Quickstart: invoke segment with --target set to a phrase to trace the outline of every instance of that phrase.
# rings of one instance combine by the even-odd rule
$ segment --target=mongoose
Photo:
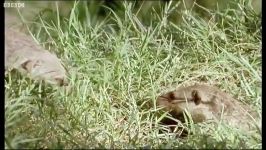
[[[254,112],[247,106],[236,100],[230,95],[222,91],[216,87],[202,84],[196,84],[196,85],[184,87],[181,87],[174,91],[169,92],[158,97],[157,102],[157,106],[164,107],[163,109],[170,112],[171,115],[182,122],[184,122],[184,114],[185,110],[190,114],[192,119],[194,123],[197,123],[209,120],[215,120],[217,121],[222,119],[228,124],[241,129],[248,130],[251,128],[251,124],[254,124],[253,118],[257,119],[257,114]]]
[[[60,86],[67,85],[66,74],[65,68],[64,68],[59,60],[56,55],[46,50],[35,42],[32,37],[23,33],[10,28],[5,27],[5,69],[8,70],[16,69],[20,72],[24,74],[28,74],[30,78],[38,80],[43,80],[48,83],[55,84]]]

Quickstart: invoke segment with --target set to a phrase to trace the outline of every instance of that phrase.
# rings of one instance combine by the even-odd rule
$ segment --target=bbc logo
[[[23,8],[24,7],[24,3],[18,3],[20,2],[16,3],[11,3],[13,2],[9,3],[11,2],[5,2],[4,5],[5,8]]]

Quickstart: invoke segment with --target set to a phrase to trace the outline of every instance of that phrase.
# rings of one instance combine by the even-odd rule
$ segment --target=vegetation
[[[123,2],[121,11],[114,11],[107,7],[100,8],[108,12],[106,16],[92,22],[88,5],[82,5],[82,2],[75,2],[68,17],[61,17],[59,11],[52,12],[42,11],[29,27],[35,37],[48,49],[57,53],[64,63],[69,73],[69,87],[64,88],[56,87],[33,81],[15,72],[9,73],[5,78],[6,97],[5,102],[5,148],[12,148],[229,148],[261,148],[261,133],[256,132],[252,133],[241,132],[236,129],[223,125],[216,127],[210,124],[187,126],[193,134],[184,139],[176,139],[173,133],[158,133],[160,127],[158,123],[162,117],[157,113],[155,103],[156,97],[164,91],[182,84],[190,84],[196,82],[202,82],[213,84],[230,93],[237,99],[252,106],[256,110],[261,114],[261,23],[260,16],[255,13],[252,8],[240,0],[236,9],[214,10],[206,10],[209,16],[208,18],[202,17],[193,11],[187,10],[182,11],[182,21],[179,25],[169,20],[168,14],[176,6],[170,2],[161,7],[161,11],[151,11],[151,15],[138,17],[138,9],[131,9],[135,6],[133,2]],[[145,17],[151,20],[144,24]]]

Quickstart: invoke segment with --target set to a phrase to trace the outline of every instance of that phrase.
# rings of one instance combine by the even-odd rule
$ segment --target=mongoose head
[[[247,105],[241,103],[236,100],[230,95],[222,91],[215,87],[204,85],[193,85],[195,86],[190,86],[182,88],[178,88],[177,90],[169,92],[158,97],[157,100],[157,106],[162,107],[166,111],[167,111],[175,118],[181,121],[181,122],[185,122],[185,115],[190,115],[194,123],[198,123],[203,122],[209,120],[216,122],[221,120],[225,121],[227,125],[229,125],[246,130],[251,130],[255,125],[261,132],[261,129],[257,122],[258,118],[259,118],[256,112],[255,112]],[[167,122],[163,124],[168,124]]]
[[[164,107],[164,110],[169,111],[172,116],[182,121],[184,121],[184,113],[187,112],[191,115],[192,120],[196,123],[206,121],[204,120],[214,119],[219,116],[223,108],[223,105],[219,99],[215,94],[211,93],[206,93],[192,87],[188,87],[186,88],[182,88],[178,90],[170,92],[167,93],[158,97],[157,102],[157,106],[162,107]]]
[[[44,49],[44,48],[34,41],[32,37],[20,32],[9,28],[5,28],[5,69],[16,69],[21,73],[29,75],[29,77],[35,80],[42,80],[46,82],[51,84],[55,84],[60,86],[67,85],[67,80],[66,73],[65,69],[61,63],[60,59],[54,54]]]
[[[63,66],[55,55],[48,52],[42,52],[38,58],[38,56],[34,57],[29,57],[28,59],[24,59],[24,60],[19,68],[20,71],[25,73],[29,75],[32,79],[41,80],[42,80],[50,84],[62,86],[64,86],[68,84],[67,79],[65,68]]]

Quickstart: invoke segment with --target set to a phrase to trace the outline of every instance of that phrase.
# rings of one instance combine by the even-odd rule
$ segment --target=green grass
[[[199,82],[214,84],[231,94],[239,100],[246,103],[261,114],[261,30],[260,17],[255,15],[252,11],[228,10],[221,12],[212,12],[211,15],[217,19],[213,21],[207,21],[188,11],[184,14],[182,24],[177,25],[167,22],[167,15],[163,13],[154,13],[155,19],[149,26],[143,25],[131,9],[131,3],[125,3],[125,10],[123,16],[118,15],[114,12],[94,25],[89,22],[85,23],[79,20],[77,7],[73,7],[69,18],[60,18],[58,13],[50,14],[55,20],[49,21],[42,18],[37,20],[30,28],[37,39],[52,51],[56,52],[68,69],[70,88],[66,89],[35,82],[17,73],[9,73],[5,80],[6,93],[5,106],[5,148],[138,148],[142,147],[161,148],[261,148],[261,135],[257,133],[243,133],[233,128],[222,125],[216,127],[210,124],[204,125],[200,124],[187,127],[195,133],[186,139],[176,139],[172,133],[158,134],[159,126],[152,128],[153,124],[157,124],[160,117],[156,111],[155,103],[156,97],[165,91],[173,89],[178,85]],[[240,3],[238,7],[243,7]]]

